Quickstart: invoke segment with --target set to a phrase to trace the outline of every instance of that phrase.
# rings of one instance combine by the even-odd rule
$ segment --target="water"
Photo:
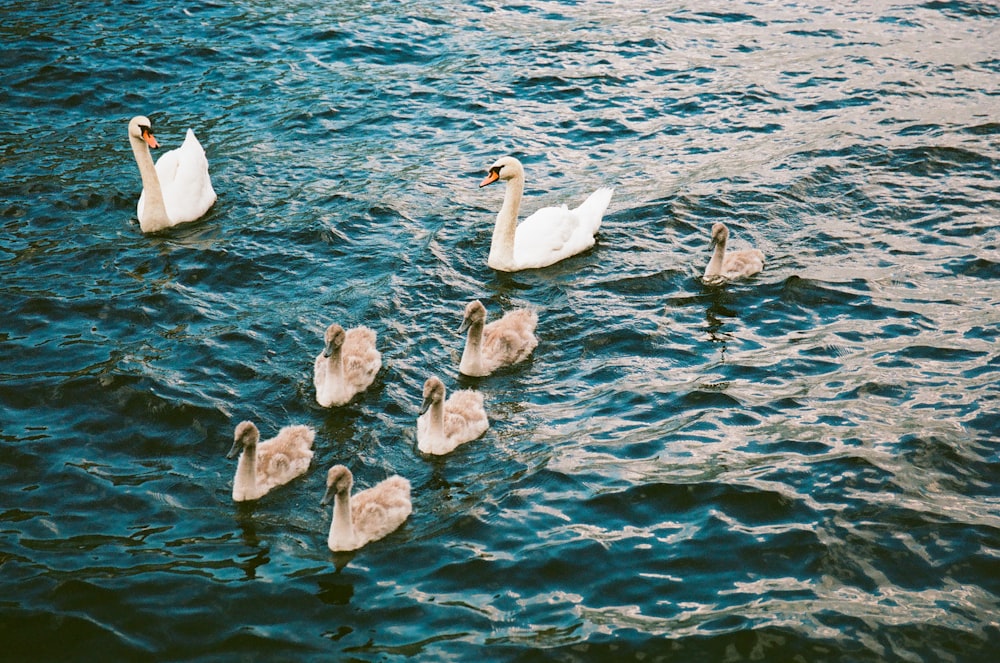
[[[1000,643],[1000,458],[997,453],[1000,308],[998,222],[998,10],[991,2],[799,3],[417,2],[62,3],[7,2],[2,10],[0,306],[0,640],[7,660],[524,660],[984,660]],[[522,158],[529,174],[524,208],[579,200],[604,183],[617,188],[595,249],[545,270],[499,275],[484,264],[501,187],[476,188],[491,162],[507,152]],[[160,143],[174,148],[191,126],[207,149],[219,201],[202,222],[157,236],[143,236],[134,215],[141,183],[125,136],[127,120],[140,112],[151,117]],[[319,506],[327,466],[350,465],[361,488],[397,472],[414,484],[414,514],[400,531],[351,555],[332,555],[324,545],[331,512]],[[266,436],[287,423],[310,423],[318,430],[315,463],[308,476],[246,508],[229,499],[234,462],[225,459],[237,421],[254,419]],[[538,308],[540,344],[530,362],[481,380],[458,377],[460,308],[476,297],[494,314],[521,304]],[[327,411],[314,405],[310,366],[331,321],[376,328],[385,365],[373,389],[349,407]],[[431,374],[484,392],[493,426],[484,438],[438,460],[417,454],[414,431],[422,381]],[[768,256],[760,277],[719,289],[701,285],[711,223],[728,222],[734,248],[754,244]]]

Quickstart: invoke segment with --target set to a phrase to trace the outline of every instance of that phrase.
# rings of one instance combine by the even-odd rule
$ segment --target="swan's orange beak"
[[[158,148],[159,144],[152,133],[150,129],[144,127],[142,130],[142,137],[147,144],[151,148]]]
[[[480,188],[490,184],[498,180],[499,178],[499,174],[498,170],[491,170],[484,180],[479,185]]]

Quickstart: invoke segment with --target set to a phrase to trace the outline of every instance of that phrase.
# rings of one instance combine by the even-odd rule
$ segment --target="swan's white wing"
[[[569,210],[566,206],[542,208],[527,218],[517,227],[514,243],[514,260],[520,269],[543,267],[586,250],[594,245],[595,237],[614,190],[602,187],[590,195],[585,202],[575,209]]]
[[[577,233],[585,235],[593,245],[593,237],[598,231],[602,222],[603,216],[610,202],[614,189],[606,187],[602,187],[593,192],[582,204],[573,211],[578,219]]]
[[[540,209],[520,223],[516,229],[514,243],[514,262],[521,268],[544,267],[575,253],[569,251],[568,243],[574,236],[577,224],[573,215],[565,205],[561,207],[547,207]]]
[[[204,150],[192,130],[188,129],[184,143],[177,149],[164,153],[156,162],[156,171],[159,179],[168,216],[173,224],[192,221],[204,215],[216,200],[216,194],[213,189]]]

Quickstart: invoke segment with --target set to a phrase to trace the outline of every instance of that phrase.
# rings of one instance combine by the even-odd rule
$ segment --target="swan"
[[[595,244],[595,237],[613,193],[613,188],[600,188],[593,193],[577,209],[569,210],[566,206],[541,208],[518,225],[517,218],[524,187],[524,172],[522,164],[515,158],[508,156],[499,159],[489,168],[489,173],[479,186],[483,187],[497,181],[505,181],[507,185],[502,207],[497,216],[487,265],[496,270],[510,272],[545,267],[589,249]]]
[[[474,300],[465,307],[464,318],[459,333],[469,329],[459,369],[462,374],[473,376],[485,376],[502,366],[514,364],[526,359],[537,345],[538,341],[534,333],[538,318],[536,313],[528,309],[519,309],[508,312],[500,319],[485,325],[486,309],[480,301]]]
[[[150,120],[144,116],[135,116],[128,124],[128,135],[144,186],[137,205],[137,214],[141,230],[147,233],[157,232],[176,225],[193,221],[203,216],[214,203],[217,197],[212,185],[204,150],[192,130],[187,130],[186,137],[181,147],[164,153],[154,165],[149,149],[160,147],[152,133]]]
[[[313,456],[312,445],[316,433],[310,426],[296,425],[283,427],[274,438],[259,443],[260,435],[257,426],[249,421],[243,421],[235,428],[234,443],[227,457],[232,458],[240,453],[232,491],[233,500],[238,502],[258,499],[274,488],[290,481],[306,472]]]
[[[352,497],[353,475],[345,465],[335,465],[328,471],[326,491],[321,502],[322,507],[328,505],[331,499],[334,503],[333,516],[327,542],[329,549],[335,552],[355,550],[370,542],[384,537],[399,527],[411,513],[410,481],[395,474],[372,487],[357,493]]]
[[[417,437],[419,450],[424,453],[436,455],[447,454],[460,445],[480,437],[490,427],[483,403],[483,397],[481,393],[471,390],[457,390],[445,403],[445,388],[441,380],[435,377],[431,377],[426,380],[423,391],[423,400],[417,422]]]
[[[726,247],[729,235],[729,230],[725,224],[718,222],[712,226],[712,245],[714,249],[713,255],[705,269],[704,280],[711,282],[718,282],[752,276],[763,269],[764,254],[759,250],[754,249],[726,252]]]
[[[381,354],[376,348],[376,332],[365,326],[356,327],[345,331],[340,325],[333,323],[327,329],[324,336],[325,348],[316,358],[314,366],[314,382],[317,403],[324,407],[338,406],[346,404],[357,394],[368,388],[374,380],[381,366]]]

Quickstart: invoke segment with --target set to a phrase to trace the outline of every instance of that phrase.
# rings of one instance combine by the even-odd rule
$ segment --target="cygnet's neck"
[[[470,324],[467,334],[466,342],[460,364],[460,371],[468,375],[476,374],[482,370],[482,342],[484,322],[475,322]]]
[[[726,240],[724,239],[716,243],[712,257],[706,268],[704,276],[709,277],[721,275],[726,249]]]
[[[335,394],[339,394],[343,387],[344,376],[343,365],[342,348],[337,347],[327,358],[326,367],[325,386],[327,390]]]
[[[170,221],[166,211],[163,195],[160,183],[148,145],[141,139],[130,135],[130,141],[140,173],[143,187],[143,208],[139,220],[141,229],[145,232],[155,232],[170,226]]]
[[[444,425],[444,399],[432,403],[427,413],[428,421],[427,432],[430,437],[435,440],[445,440]]]
[[[350,499],[350,490],[336,493],[334,497],[333,519],[329,536],[330,547],[349,547],[354,543],[355,537],[352,519]]]
[[[255,444],[244,448],[239,457],[233,488],[233,496],[234,500],[256,499],[258,490],[256,471],[256,456],[257,448]]]
[[[507,181],[503,204],[497,218],[492,238],[491,248],[488,260],[488,265],[496,269],[510,268],[514,266],[514,240],[516,232],[518,211],[523,194],[524,184],[523,176],[516,176]]]

